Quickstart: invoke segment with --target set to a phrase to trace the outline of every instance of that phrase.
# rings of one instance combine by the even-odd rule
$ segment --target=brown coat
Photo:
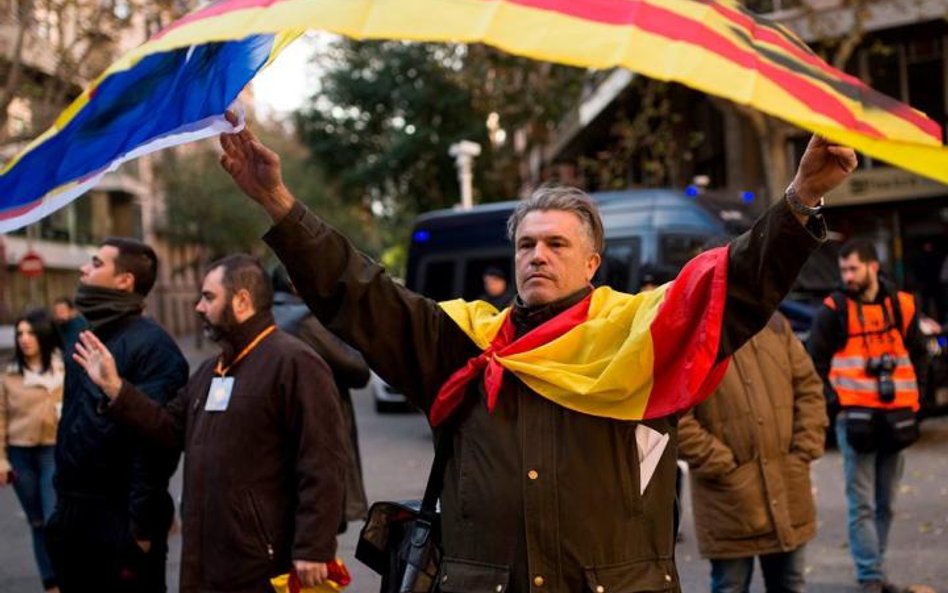
[[[345,465],[344,428],[332,375],[324,361],[300,340],[276,330],[226,373],[235,381],[227,410],[216,413],[205,408],[217,358],[204,362],[177,396],[164,408],[140,393],[127,382],[107,411],[111,417],[122,420],[164,446],[185,451],[182,521],[181,593],[256,593],[269,590],[269,578],[289,571],[292,560],[329,561],[336,557],[336,533],[342,510]],[[225,364],[274,321],[268,313],[262,313],[239,325],[229,354],[224,355]]]
[[[0,472],[5,472],[11,469],[6,453],[6,445],[23,446],[49,446],[55,444],[59,414],[58,409],[62,402],[63,390],[63,367],[61,361],[54,357],[51,371],[41,381],[34,380],[34,376],[21,374],[14,364],[0,375]],[[51,383],[44,384],[49,378]]]
[[[764,329],[736,352],[722,383],[712,396],[683,417],[679,426],[679,452],[691,467],[692,501],[699,548],[703,556],[714,559],[735,558],[793,550],[812,538],[817,527],[808,464],[823,454],[827,419],[821,381],[802,345],[793,334],[786,320],[777,313]]]
[[[445,471],[441,500],[444,555],[438,589],[444,593],[499,591],[503,593],[605,591],[680,591],[674,561],[675,415],[646,422],[652,429],[670,436],[654,474],[643,493],[636,447],[637,423],[577,413],[538,395],[508,373],[492,413],[487,410],[482,380],[468,385],[467,404],[457,411],[450,437],[439,426],[435,438],[451,438],[453,452]],[[357,253],[342,236],[298,205],[264,237],[278,255],[310,309],[332,331],[360,350],[379,375],[427,412],[445,379],[481,351],[437,304],[396,284],[379,266]],[[752,231],[736,239],[730,247],[726,312],[720,352],[730,353],[765,324],[818,240],[802,227],[782,201],[761,218]],[[570,302],[560,302],[513,317],[519,333],[561,312]]]

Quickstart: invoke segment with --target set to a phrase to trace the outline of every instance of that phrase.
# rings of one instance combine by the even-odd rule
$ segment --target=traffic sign
[[[42,275],[44,271],[44,261],[38,253],[29,250],[19,261],[18,268],[20,273],[27,278],[36,278]]]

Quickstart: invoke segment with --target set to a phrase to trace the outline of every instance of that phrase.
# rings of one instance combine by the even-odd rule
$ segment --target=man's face
[[[134,276],[127,272],[117,272],[115,262],[119,254],[118,248],[110,245],[104,245],[99,247],[89,262],[80,267],[80,281],[83,285],[123,290],[130,292],[134,289]]]
[[[231,301],[223,284],[224,269],[220,266],[212,270],[205,276],[200,297],[195,309],[202,320],[204,335],[214,341],[218,341],[231,332],[238,324],[234,314]]]
[[[53,319],[59,323],[64,323],[76,317],[75,310],[65,303],[60,302],[54,304],[52,310]]]
[[[525,305],[533,306],[551,303],[575,293],[589,284],[602,258],[595,252],[592,243],[579,217],[571,212],[555,210],[529,212],[518,225],[515,238],[516,260],[516,280],[518,292]]]
[[[504,278],[490,274],[483,275],[484,289],[487,294],[492,297],[496,297],[501,295],[507,290],[507,282]]]
[[[839,264],[842,280],[848,293],[853,296],[861,296],[876,282],[879,266],[878,262],[864,262],[860,260],[858,253],[852,253],[848,257],[839,259]]]

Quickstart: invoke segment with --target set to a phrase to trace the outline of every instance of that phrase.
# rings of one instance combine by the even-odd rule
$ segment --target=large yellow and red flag
[[[710,395],[723,378],[729,359],[719,351],[727,289],[728,247],[707,250],[687,263],[672,283],[634,295],[618,292],[604,286],[591,291],[583,300],[518,338],[509,308],[499,312],[486,302],[455,300],[439,304],[482,352],[450,376],[438,393],[428,414],[431,425],[436,426],[451,416],[464,399],[467,386],[474,381],[483,381],[487,407],[492,411],[499,398],[505,371],[509,371],[535,392],[565,408],[591,415],[623,420],[637,420],[663,417],[689,409]]]
[[[750,13],[731,0],[221,0],[184,17],[117,61],[72,104],[49,129],[0,171],[0,232],[24,225],[63,205],[93,185],[106,172],[134,156],[229,129],[221,115],[247,83],[302,29],[327,31],[362,39],[398,39],[442,42],[482,42],[521,56],[591,68],[623,67],[656,79],[674,81],[764,112],[924,176],[948,183],[948,156],[939,126],[920,112],[870,89],[857,79],[829,66],[788,30]]]

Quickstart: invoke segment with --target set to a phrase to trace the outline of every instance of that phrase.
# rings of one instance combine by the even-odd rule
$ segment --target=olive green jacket
[[[816,535],[816,519],[809,469],[810,462],[823,454],[827,419],[822,382],[803,346],[792,332],[786,319],[777,314],[767,326],[734,354],[724,378],[714,394],[682,418],[679,427],[679,453],[690,465],[691,497],[699,548],[703,557],[715,559],[739,558],[794,550]]]
[[[439,588],[446,593],[481,592],[679,591],[673,556],[676,453],[674,416],[646,423],[672,437],[647,488],[640,494],[640,471],[635,438],[636,423],[586,415],[565,409],[534,393],[508,373],[493,413],[486,411],[481,381],[472,382],[467,395],[476,404],[466,406],[451,434],[454,452],[447,467],[442,495],[444,557]],[[379,265],[355,251],[344,237],[298,204],[264,236],[286,267],[296,288],[316,316],[329,328],[364,354],[372,369],[426,412],[445,379],[480,351],[436,303],[394,282]],[[770,209],[751,231],[732,242],[722,354],[730,353],[764,325],[820,239],[800,224],[783,202]],[[568,302],[523,317],[527,326],[559,312]],[[814,219],[811,226],[820,237],[824,232],[821,220]]]

